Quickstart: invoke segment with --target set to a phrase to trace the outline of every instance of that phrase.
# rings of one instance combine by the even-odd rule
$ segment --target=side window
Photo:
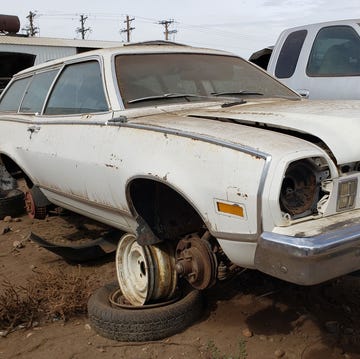
[[[108,107],[103,87],[100,66],[97,61],[89,61],[87,62],[74,64],[66,66],[58,79],[50,96],[44,113],[49,115],[68,114],[77,114],[108,111]]]
[[[27,77],[19,80],[14,81],[6,91],[1,98],[0,105],[0,111],[6,111],[17,112],[19,108],[22,99],[26,88],[27,87],[31,77]]]
[[[314,42],[307,67],[307,72],[308,76],[349,76],[360,75],[360,38],[353,28],[349,26],[332,26],[323,28],[319,31]]]
[[[23,101],[20,108],[20,112],[32,113],[41,112],[44,103],[48,92],[51,85],[55,77],[59,70],[53,70],[51,71],[43,72],[34,75],[30,84],[26,91]]]
[[[301,30],[290,33],[284,43],[279,55],[275,71],[275,76],[279,78],[289,78],[294,74],[300,53],[307,34],[307,30]]]

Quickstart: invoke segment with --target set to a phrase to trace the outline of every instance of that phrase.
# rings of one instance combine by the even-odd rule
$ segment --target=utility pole
[[[177,30],[169,30],[169,26],[174,23],[174,20],[162,20],[164,21],[160,21],[159,24],[164,26],[165,30],[164,32],[165,36],[165,40],[168,41],[169,39],[169,35],[177,33]]]
[[[131,20],[127,14],[125,22],[123,23],[126,23],[126,29],[122,29],[120,32],[122,33],[126,32],[127,34],[127,41],[129,44],[130,40],[130,35],[131,31],[135,29],[135,27],[131,27],[130,25],[133,20],[135,20],[135,18],[131,18]]]
[[[36,12],[29,11],[29,13],[27,17],[26,17],[29,21],[29,25],[28,25],[24,28],[21,29],[25,31],[26,31],[27,35],[30,36],[34,36],[39,33],[39,28],[35,26],[34,21],[35,18],[37,14],[36,13]]]
[[[84,41],[86,33],[90,31],[91,33],[91,27],[85,28],[85,23],[88,18],[88,17],[82,14],[81,16],[80,14],[80,23],[81,25],[76,30],[77,33],[81,34],[81,37]]]

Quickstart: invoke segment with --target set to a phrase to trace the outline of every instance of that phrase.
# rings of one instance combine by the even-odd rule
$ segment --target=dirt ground
[[[206,310],[201,319],[185,331],[162,341],[139,343],[126,343],[109,340],[98,335],[91,327],[85,314],[64,321],[58,318],[40,322],[30,329],[18,328],[6,336],[0,327],[0,359],[33,358],[39,359],[56,358],[68,359],[111,358],[236,358],[241,359],[274,358],[303,359],[360,358],[360,278],[344,277],[321,285],[310,287],[299,287],[269,277],[255,271],[247,270],[233,278],[205,292]],[[115,279],[115,270],[112,257],[80,265],[69,262],[28,240],[31,231],[41,236],[61,241],[71,233],[78,239],[88,236],[92,230],[89,226],[86,233],[82,232],[85,227],[74,224],[74,217],[70,216],[53,216],[43,221],[31,220],[24,215],[19,222],[0,222],[0,294],[4,289],[4,280],[18,286],[31,282],[36,273],[56,269],[68,274],[77,271],[78,275],[91,279],[94,286],[100,286]],[[15,248],[18,243],[24,244],[22,248]]]

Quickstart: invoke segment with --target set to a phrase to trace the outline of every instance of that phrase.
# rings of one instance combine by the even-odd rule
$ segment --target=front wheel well
[[[204,222],[198,213],[190,203],[184,197],[171,187],[161,182],[155,180],[142,178],[133,180],[128,187],[128,195],[132,208],[147,224],[153,232],[160,240],[179,239],[186,234],[194,232],[200,232],[205,230]]]

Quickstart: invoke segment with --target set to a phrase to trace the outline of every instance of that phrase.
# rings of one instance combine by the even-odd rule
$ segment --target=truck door
[[[329,99],[360,99],[360,38],[357,32],[350,26],[340,25],[334,26],[322,27],[317,34],[312,47],[306,69],[306,75],[308,79],[309,85],[310,98]]]
[[[316,31],[310,33],[305,29],[298,30],[288,34],[278,55],[275,69],[271,71],[272,64],[269,67],[270,71],[280,80],[293,89],[298,92],[304,97],[312,99],[360,99],[360,38],[358,33],[351,25],[335,25],[331,26],[325,26]]]

